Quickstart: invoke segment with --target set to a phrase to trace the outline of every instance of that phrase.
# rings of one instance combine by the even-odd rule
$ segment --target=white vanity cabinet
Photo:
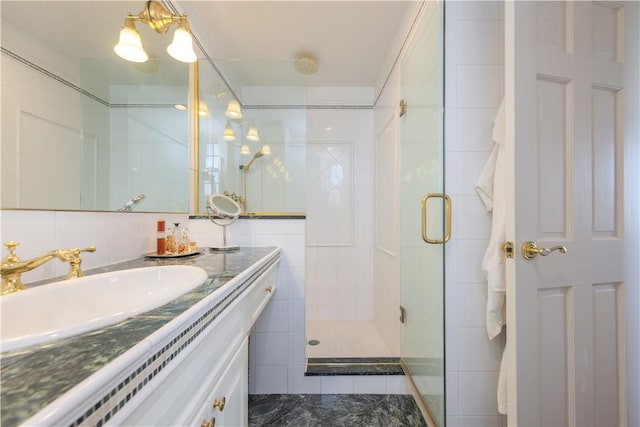
[[[110,425],[139,425],[150,426],[165,425],[211,427],[231,427],[246,426],[248,421],[248,335],[253,324],[276,290],[277,262],[266,269],[223,310],[188,346],[193,348],[181,352],[171,363],[174,367],[165,369],[150,382],[150,391],[132,399],[120,413],[110,421]]]
[[[240,348],[229,363],[218,382],[213,388],[202,404],[203,408],[196,416],[192,425],[197,425],[201,427],[228,426],[246,426],[248,422],[247,398],[248,394],[248,338],[245,338]]]

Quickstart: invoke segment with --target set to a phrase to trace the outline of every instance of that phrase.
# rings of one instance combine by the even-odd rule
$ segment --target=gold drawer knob
[[[265,290],[267,291],[265,292],[271,293],[273,290],[271,286],[269,288],[268,286]]]
[[[218,400],[214,400],[212,405],[214,409],[217,408],[222,412],[224,409],[226,403],[226,399],[223,395],[222,399]]]
[[[201,423],[201,427],[214,427],[216,422],[215,417],[212,417],[209,421],[205,420],[204,419]]]

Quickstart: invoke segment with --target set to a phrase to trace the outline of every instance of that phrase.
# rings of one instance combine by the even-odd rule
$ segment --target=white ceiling
[[[291,82],[287,77],[289,71],[294,72],[293,62],[301,55],[316,57],[320,67],[317,73],[309,77],[305,84],[312,86],[374,86],[382,73],[387,72],[389,53],[398,50],[417,2],[396,0],[388,1],[364,1],[360,0],[344,1],[237,1],[173,1],[179,9],[188,13],[194,35],[213,59],[233,59],[248,60],[254,70],[246,73],[242,83],[250,85],[263,85],[267,84],[284,85]],[[284,68],[279,82],[274,72],[269,76],[262,75],[277,65],[283,63]]]
[[[254,1],[234,0],[224,1],[210,0],[188,1],[172,0],[171,5],[188,14],[192,32],[206,52],[224,73],[234,73],[224,78],[237,85],[299,85],[329,87],[379,86],[388,73],[421,0],[400,0],[280,1],[260,0]],[[19,28],[71,58],[117,58],[112,51],[127,12],[136,14],[144,8],[145,1],[13,1],[1,0],[0,4],[3,21],[7,19]],[[171,34],[161,36],[141,24],[136,24],[150,57],[166,58],[165,46],[170,43]],[[309,55],[318,58],[319,72],[309,77],[304,77],[294,71],[293,60],[302,55]]]

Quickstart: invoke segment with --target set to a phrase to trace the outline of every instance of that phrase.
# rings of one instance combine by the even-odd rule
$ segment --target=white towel
[[[505,259],[501,249],[505,239],[506,217],[506,192],[504,187],[506,179],[506,159],[504,155],[505,147],[505,125],[504,104],[503,100],[494,121],[493,138],[495,142],[489,158],[476,184],[476,189],[488,212],[492,212],[492,223],[489,243],[482,262],[482,268],[488,283],[488,295],[486,311],[486,324],[488,336],[491,340],[499,335],[506,322],[505,315],[505,295],[506,289],[505,276]],[[505,358],[504,353],[500,367],[499,384],[497,393],[498,409],[500,413],[506,414],[507,407]]]
[[[487,320],[487,335],[492,339],[500,334],[502,327],[505,323],[504,303],[506,290],[504,257],[502,253],[502,245],[505,241],[506,209],[504,186],[505,182],[504,129],[504,104],[501,105],[494,121],[493,139],[495,143],[490,156],[476,184],[476,189],[488,212],[493,211],[491,232],[489,243],[482,262],[482,268],[488,283]]]

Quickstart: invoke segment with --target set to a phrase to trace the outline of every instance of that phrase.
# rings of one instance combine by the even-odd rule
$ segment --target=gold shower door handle
[[[443,193],[428,193],[423,197],[421,202],[422,220],[422,238],[426,243],[433,244],[440,244],[448,242],[451,237],[452,217],[451,200],[449,196]],[[432,198],[438,198],[443,199],[445,211],[445,222],[444,239],[431,239],[427,234],[428,210],[428,200]]]

